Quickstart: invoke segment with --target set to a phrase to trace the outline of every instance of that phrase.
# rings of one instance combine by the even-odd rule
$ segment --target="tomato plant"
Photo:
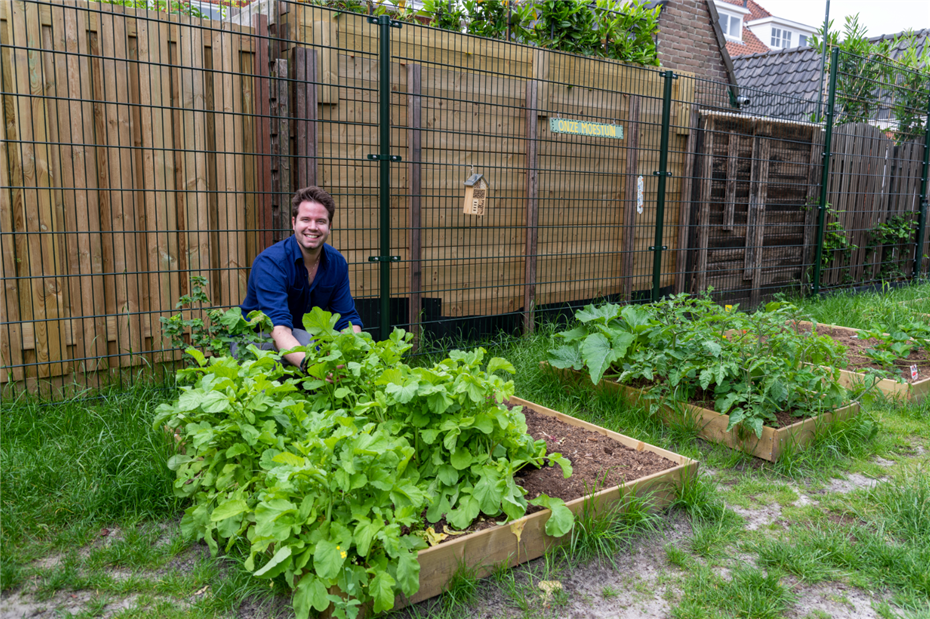
[[[729,415],[728,430],[744,426],[760,437],[765,422],[776,422],[775,411],[789,411],[798,416],[807,416],[839,407],[848,398],[844,389],[838,384],[838,369],[846,349],[825,336],[802,334],[789,326],[798,320],[797,309],[787,303],[771,303],[753,314],[730,311],[714,303],[709,297],[676,296],[648,306],[589,305],[575,315],[581,325],[556,335],[556,341],[547,358],[553,367],[586,370],[595,385],[604,377],[623,383],[648,382],[655,411],[663,397],[671,396],[686,401],[710,401],[717,412]]]

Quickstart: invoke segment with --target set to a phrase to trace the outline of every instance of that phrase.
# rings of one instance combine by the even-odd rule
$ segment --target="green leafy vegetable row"
[[[333,605],[335,617],[356,617],[361,605],[371,601],[375,612],[392,609],[396,594],[413,595],[419,588],[418,550],[426,547],[426,525],[443,519],[454,528],[464,529],[481,514],[508,519],[523,517],[529,502],[553,510],[545,528],[550,535],[566,535],[574,521],[563,501],[543,495],[528,502],[513,476],[521,467],[559,464],[567,478],[571,473],[570,463],[558,453],[546,454],[546,442],[531,439],[520,407],[509,409],[504,400],[513,395],[513,384],[496,373],[515,371],[509,362],[493,357],[483,369],[485,351],[457,352],[429,368],[412,368],[401,361],[412,336],[396,329],[388,341],[375,342],[366,334],[333,330],[338,317],[317,309],[304,317],[304,327],[314,336],[310,346],[298,348],[309,355],[306,375],[278,363],[279,355],[252,347],[238,360],[228,356],[206,357],[195,349],[188,349],[197,365],[177,372],[182,394],[175,403],[161,406],[154,425],[178,430],[185,448],[169,464],[177,473],[175,493],[193,499],[180,524],[187,535],[205,540],[213,552],[241,544],[249,555],[245,566],[260,578],[282,578],[295,590],[294,605],[298,618]]]
[[[547,359],[553,367],[586,370],[595,385],[603,378],[650,387],[654,410],[665,396],[686,401],[711,401],[715,411],[729,415],[728,431],[740,425],[761,436],[764,423],[776,422],[775,412],[788,411],[797,416],[809,416],[841,406],[849,397],[838,381],[838,369],[844,362],[845,348],[828,337],[802,333],[794,326],[800,318],[792,305],[775,302],[750,315],[721,307],[709,298],[678,295],[650,305],[636,306],[603,305],[586,307],[575,314],[580,325],[558,334]]]

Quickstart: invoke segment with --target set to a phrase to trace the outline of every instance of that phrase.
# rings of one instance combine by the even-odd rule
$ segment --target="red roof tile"
[[[752,21],[773,16],[767,10],[753,0],[748,0],[744,6],[744,0],[723,0],[724,2],[742,7],[747,9],[750,11],[750,15],[744,18],[745,21]]]
[[[763,42],[746,27],[744,26],[742,30],[742,42],[740,43],[728,40],[726,44],[727,50],[731,57],[735,57],[753,54],[764,53],[771,51]]]

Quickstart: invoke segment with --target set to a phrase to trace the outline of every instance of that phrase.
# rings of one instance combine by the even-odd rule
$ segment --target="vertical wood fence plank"
[[[206,124],[204,50],[202,30],[183,26],[179,31],[178,49],[180,58],[179,89],[182,129],[181,136],[184,153],[182,160],[182,189],[184,193],[185,231],[187,242],[187,262],[190,276],[198,275],[209,278],[211,263],[209,206],[207,196]]]
[[[533,78],[537,83],[537,96],[538,116],[546,118],[549,114],[550,101],[549,94],[550,89],[549,80],[549,71],[550,55],[548,51],[539,48],[533,49]]]
[[[217,301],[225,307],[230,307],[241,302],[244,295],[239,285],[243,264],[238,219],[239,206],[237,186],[242,172],[235,140],[235,102],[237,98],[234,89],[234,59],[238,57],[238,44],[239,36],[229,31],[217,30],[212,35],[211,49],[213,70],[212,79],[216,156],[215,167],[216,171],[217,209],[219,288],[220,294]]]
[[[153,349],[162,349],[168,344],[161,334],[159,318],[171,316],[174,304],[181,295],[179,267],[180,263],[178,240],[174,157],[166,154],[166,149],[174,145],[171,130],[172,122],[170,108],[172,104],[169,62],[169,25],[163,22],[160,11],[156,19],[137,22],[138,50],[140,62],[139,71],[143,158],[141,184],[145,191],[145,209],[147,225],[146,246],[148,253],[150,298],[153,310],[161,310],[152,315]],[[166,361],[176,357],[177,353],[162,354],[159,360]]]
[[[98,38],[101,48],[105,109],[106,137],[108,148],[110,195],[110,244],[112,253],[111,280],[116,299],[117,329],[117,351],[120,366],[133,365],[133,356],[142,350],[142,336],[138,287],[138,269],[135,250],[133,172],[131,117],[131,101],[129,97],[129,67],[126,43],[125,19],[114,12],[122,12],[122,7],[105,5],[105,9],[99,16]]]
[[[291,181],[291,146],[290,111],[290,90],[288,78],[288,61],[284,59],[278,59],[274,61],[276,66],[275,75],[275,97],[277,108],[275,113],[276,129],[278,140],[277,166],[278,174],[278,198],[280,223],[276,227],[276,234],[281,235],[281,231],[289,229],[290,215],[290,198],[292,194]]]
[[[109,367],[107,344],[108,340],[105,313],[105,294],[103,254],[100,219],[100,199],[97,171],[100,164],[97,159],[98,150],[94,141],[95,130],[94,75],[90,58],[91,53],[86,10],[76,9],[65,13],[66,29],[66,48],[68,52],[68,95],[70,99],[70,117],[72,136],[76,136],[79,143],[74,149],[75,217],[79,257],[78,270],[81,275],[80,309],[72,305],[72,314],[78,309],[85,318],[73,327],[81,329],[92,342],[87,348],[85,360],[78,367],[85,372],[94,372],[93,379],[88,379],[88,386],[100,383],[95,371]]]
[[[537,104],[538,82],[529,79],[526,89],[526,230],[524,302],[524,333],[533,333],[535,326],[535,311],[534,313],[536,285],[538,225],[538,162],[537,125],[538,117]]]
[[[419,346],[422,299],[421,228],[421,160],[422,156],[421,143],[422,103],[421,99],[422,81],[422,67],[417,64],[407,64],[408,113],[408,163],[409,217],[408,227],[409,262],[409,329],[414,335],[413,343],[415,352]]]
[[[325,104],[339,104],[339,98],[338,49],[338,31],[336,22],[328,21],[318,21],[313,23],[314,39],[320,47],[319,54],[319,63],[317,73],[320,84],[318,88],[318,102]]]
[[[258,201],[258,222],[261,230],[259,235],[260,241],[259,252],[273,244],[272,215],[272,189],[271,184],[272,170],[270,102],[271,90],[268,51],[269,46],[267,20],[264,15],[253,17],[252,23],[255,33],[255,53],[252,67],[254,76],[252,94],[255,99],[253,112],[258,116],[253,123],[255,134],[255,142],[257,157],[257,183],[255,189],[259,194]]]
[[[296,187],[301,188],[316,184],[317,104],[317,81],[316,76],[317,54],[316,50],[296,46],[291,51],[290,69],[293,80],[292,115],[293,119],[294,151],[296,158],[295,165]]]
[[[81,137],[72,135],[69,119],[70,109],[68,97],[68,71],[66,51],[65,12],[74,12],[71,6],[51,5],[51,28],[43,29],[43,48],[48,51],[43,53],[46,81],[52,84],[55,103],[50,102],[49,111],[53,111],[50,126],[50,143],[58,145],[53,154],[53,162],[58,189],[54,194],[56,198],[56,220],[63,222],[66,230],[71,233],[77,229],[76,210],[75,155],[73,145]],[[84,330],[77,327],[70,318],[79,313],[81,289],[80,283],[78,238],[73,234],[67,234],[61,247],[60,263],[69,276],[65,281],[65,301],[62,314],[70,317],[63,323],[65,343],[74,345],[68,358],[83,358],[87,356]]]
[[[698,222],[698,254],[695,267],[696,275],[696,293],[706,289],[709,238],[710,232],[710,202],[713,179],[713,157],[715,122],[713,117],[706,117],[704,129],[702,177],[700,181],[701,196],[699,204],[700,214]]]
[[[822,176],[824,131],[815,127],[812,131],[811,145],[808,168],[806,206],[802,256],[802,267],[805,271],[802,275],[802,284],[809,283],[809,275],[813,272],[812,265],[815,256],[820,182]]]
[[[0,328],[0,365],[14,367],[0,371],[0,383],[24,379],[22,329],[20,323],[20,303],[17,279],[15,230],[13,222],[14,194],[21,200],[21,190],[13,188],[14,178],[10,173],[10,161],[18,158],[18,149],[14,142],[18,137],[15,131],[15,102],[12,95],[6,94],[0,101],[0,182],[2,199],[0,205],[0,266],[2,270],[3,286],[0,298],[0,322],[7,323]],[[13,54],[10,48],[12,20],[8,16],[0,30],[0,43],[4,46],[0,51],[0,71],[2,88],[5,93],[13,92],[13,71],[12,64]],[[10,13],[7,5],[6,14]]]
[[[733,227],[735,212],[738,169],[739,160],[740,136],[736,130],[732,130],[728,137],[728,148],[727,171],[725,191],[725,207],[722,230],[725,231],[732,231]],[[750,163],[753,167],[758,163],[754,160]]]
[[[768,189],[768,180],[770,145],[770,141],[761,130],[762,122],[752,122],[755,127],[752,152],[753,164],[751,174],[748,220],[746,232],[746,250],[744,254],[744,280],[755,280],[758,276],[755,267],[757,260],[757,255],[761,255],[762,250],[761,243],[756,242],[762,238],[763,219]]]
[[[29,303],[21,308],[21,315],[34,320],[34,330],[37,377],[42,378],[59,375],[67,371],[61,361],[65,354],[61,322],[63,301],[63,285],[56,276],[61,273],[57,248],[57,226],[52,197],[51,159],[48,147],[48,130],[44,84],[42,72],[39,8],[36,4],[14,1],[11,12],[12,42],[21,47],[14,51],[14,75],[16,96],[15,117],[21,132],[19,160],[12,163],[20,165],[20,173],[13,176],[21,178],[24,187],[19,204],[14,206],[19,230],[29,233],[25,251],[19,254],[21,261],[20,276],[30,277]]]
[[[694,179],[699,116],[697,105],[692,104],[688,129],[688,135],[679,210],[679,227],[678,244],[675,261],[675,291],[679,294],[684,292],[688,276],[686,272],[689,251],[692,204],[692,194]]]
[[[635,257],[637,188],[638,184],[640,127],[641,97],[634,95],[629,96],[627,151],[626,155],[624,209],[621,247],[622,265],[621,275],[622,281],[623,298],[629,301],[632,297]]]

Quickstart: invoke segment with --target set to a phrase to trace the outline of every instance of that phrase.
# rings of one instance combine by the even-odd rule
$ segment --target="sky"
[[[900,32],[910,28],[917,30],[930,28],[930,0],[830,0],[830,18],[833,22],[833,28],[842,31],[845,16],[859,14],[859,23],[865,25],[869,36],[875,36]],[[819,28],[823,24],[826,7],[826,0],[755,0],[773,15]]]

